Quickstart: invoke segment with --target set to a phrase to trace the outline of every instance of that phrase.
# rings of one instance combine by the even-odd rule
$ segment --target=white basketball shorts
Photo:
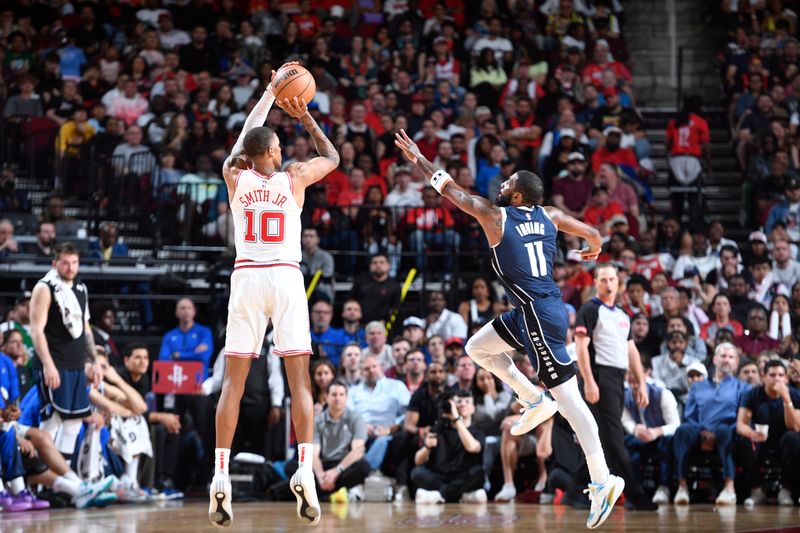
[[[273,353],[278,357],[311,354],[310,324],[303,276],[297,264],[292,262],[259,263],[239,260],[232,275],[226,334],[225,355],[231,357],[252,358],[259,357],[269,319],[273,321]]]

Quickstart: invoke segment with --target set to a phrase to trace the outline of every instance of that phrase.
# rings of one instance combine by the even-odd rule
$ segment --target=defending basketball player
[[[275,99],[271,82],[246,120],[242,132],[223,168],[235,225],[236,261],[231,283],[225,353],[227,359],[222,391],[216,414],[215,474],[210,487],[209,520],[217,527],[228,527],[232,524],[231,487],[228,472],[231,446],[239,414],[239,405],[252,359],[259,355],[268,321],[272,320],[274,331],[273,353],[283,358],[292,399],[291,414],[299,444],[297,451],[299,467],[291,480],[291,488],[297,498],[297,516],[312,526],[319,522],[320,511],[312,468],[313,448],[313,407],[309,371],[311,342],[304,284],[299,265],[301,258],[301,214],[306,187],[318,181],[338,166],[339,157],[334,147],[308,112],[305,100],[284,98],[279,104],[290,116],[300,120],[309,133],[319,156],[307,162],[291,164],[284,172],[280,171],[282,156],[278,137],[272,129],[262,126]]]
[[[601,239],[598,231],[553,207],[537,205],[543,200],[543,184],[539,177],[528,171],[519,171],[503,183],[495,205],[483,197],[471,195],[455,183],[451,176],[428,161],[402,129],[396,136],[395,143],[409,160],[416,164],[437,191],[479,222],[492,249],[492,265],[515,308],[496,318],[468,340],[466,351],[477,364],[493,373],[513,389],[523,407],[521,417],[511,430],[514,435],[524,434],[554,415],[559,409],[575,431],[585,454],[591,479],[588,490],[591,506],[587,527],[596,528],[606,520],[625,485],[623,478],[610,474],[600,441],[596,422],[578,389],[575,367],[566,351],[565,337],[568,326],[568,316],[559,290],[552,277],[558,230],[586,239],[589,245],[580,252],[584,260],[596,259],[601,250]],[[507,353],[514,350],[527,353],[543,384],[547,386],[556,403],[534,386],[518,370]]]

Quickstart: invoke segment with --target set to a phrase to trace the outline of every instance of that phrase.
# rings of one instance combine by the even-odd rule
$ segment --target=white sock
[[[215,474],[221,474],[228,475],[230,458],[230,449],[226,448],[215,448]]]
[[[76,482],[77,482],[79,485],[82,481],[74,471],[70,470],[68,472],[63,475],[63,477],[69,480]]]
[[[25,490],[25,485],[23,477],[18,477],[13,479],[9,483],[9,487],[10,491],[14,496]]]
[[[54,491],[68,494],[73,497],[77,497],[81,492],[81,487],[82,483],[78,480],[78,481],[69,478],[66,476],[59,476],[54,482],[52,487]]]
[[[298,446],[298,463],[300,468],[304,468],[306,467],[311,468],[313,460],[313,444],[309,443],[299,443]]]
[[[559,410],[569,423],[576,434],[586,458],[592,482],[596,484],[604,483],[608,477],[609,471],[605,460],[601,442],[600,442],[597,424],[591,412],[580,394],[577,384],[577,378],[573,377],[566,382],[550,389],[551,394],[559,405]]]
[[[125,464],[125,473],[134,485],[137,485],[138,474],[139,456],[135,456],[130,462]]]

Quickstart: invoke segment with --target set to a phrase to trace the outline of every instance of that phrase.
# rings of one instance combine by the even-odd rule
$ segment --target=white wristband
[[[443,194],[444,187],[449,183],[453,181],[453,179],[446,171],[442,170],[438,170],[431,176],[430,180],[431,186],[435,188],[439,194]]]

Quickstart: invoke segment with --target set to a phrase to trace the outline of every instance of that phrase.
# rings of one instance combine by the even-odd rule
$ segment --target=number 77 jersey
[[[254,169],[241,171],[237,177],[234,195],[230,202],[234,221],[237,268],[243,264],[255,266],[283,261],[300,262],[302,258],[301,249],[301,210],[294,198],[292,178],[285,172],[277,172],[267,175],[262,174]]]
[[[509,299],[516,308],[534,300],[551,297],[561,297],[561,293],[552,276],[553,270],[553,261],[557,252],[556,240],[558,232],[545,210],[540,206],[502,207],[503,232],[501,241],[492,248],[492,266],[507,291]]]

